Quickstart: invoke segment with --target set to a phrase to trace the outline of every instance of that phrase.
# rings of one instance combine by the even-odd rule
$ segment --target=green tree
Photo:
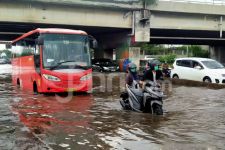
[[[193,45],[189,47],[189,49],[192,53],[192,56],[195,57],[199,57],[208,58],[209,56],[209,51],[203,49],[199,46],[193,46]]]
[[[141,47],[142,50],[144,50],[146,55],[159,55],[164,53],[165,49],[162,45],[151,44],[145,43],[139,43],[135,46],[137,46]]]
[[[176,55],[174,54],[168,54],[170,55],[161,56],[159,57],[159,61],[163,63],[166,63],[171,64],[175,61],[176,57]]]

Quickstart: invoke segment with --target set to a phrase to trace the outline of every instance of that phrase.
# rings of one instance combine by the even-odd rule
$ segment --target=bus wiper
[[[90,66],[84,66],[80,65],[76,65],[75,64],[74,69],[85,69],[83,70],[89,69],[92,67]]]
[[[51,70],[58,68],[61,64],[69,62],[77,62],[75,61],[67,60],[69,61],[64,61],[57,63],[57,65],[50,67],[50,71]]]

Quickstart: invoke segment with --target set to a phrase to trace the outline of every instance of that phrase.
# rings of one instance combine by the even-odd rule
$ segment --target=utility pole
[[[220,20],[219,26],[220,28],[220,38],[224,37],[223,36],[223,17],[221,15]]]
[[[189,58],[189,48],[187,44],[187,55]]]

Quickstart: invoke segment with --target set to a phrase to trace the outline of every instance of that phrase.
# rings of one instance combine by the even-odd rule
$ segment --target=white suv
[[[215,83],[225,83],[225,69],[223,65],[216,61],[211,59],[203,58],[198,58],[192,57],[194,58],[182,58],[176,59],[173,65],[174,68],[171,71],[171,78],[175,78],[191,80],[198,81],[208,82]]]

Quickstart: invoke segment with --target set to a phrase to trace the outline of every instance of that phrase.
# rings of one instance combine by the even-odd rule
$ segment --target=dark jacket
[[[133,82],[133,80],[138,80],[138,77],[136,73],[134,74],[133,74],[129,72],[128,73],[126,77],[126,84],[129,84],[127,85],[132,86]]]
[[[151,69],[149,69],[145,71],[144,74],[143,79],[144,81],[147,80],[153,81],[154,80],[153,77],[153,73]],[[156,73],[156,80],[162,79],[163,78],[163,74],[161,70],[157,70]]]

